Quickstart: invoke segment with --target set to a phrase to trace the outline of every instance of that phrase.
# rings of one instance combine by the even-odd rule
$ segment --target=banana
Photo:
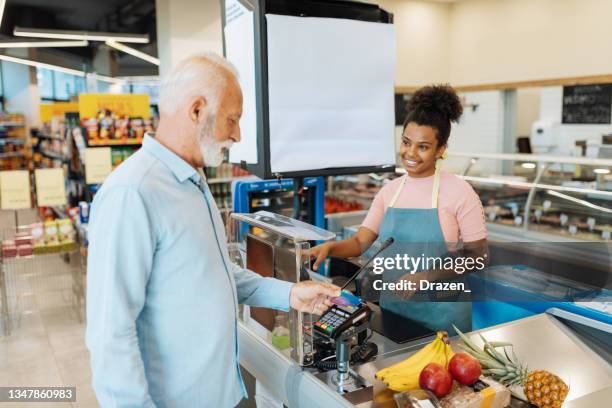
[[[389,372],[383,373],[385,374],[380,377],[385,381],[398,377],[406,377],[412,375],[416,372],[420,373],[423,367],[433,361],[438,354],[442,353],[442,344],[437,341],[432,345],[435,347],[428,349],[426,353],[414,359],[410,358],[402,362],[403,364],[396,366],[391,366]]]
[[[426,360],[430,358],[431,354],[436,352],[436,348],[443,342],[444,336],[446,336],[446,332],[438,332],[436,339],[408,358],[400,362],[381,370],[376,374],[376,378],[382,377],[386,374],[394,371],[399,370],[404,367],[412,367],[419,364],[422,360]]]
[[[378,379],[384,380],[389,375],[394,374],[399,374],[416,366],[420,366],[422,362],[431,360],[433,354],[437,353],[437,349],[441,343],[437,337],[436,339],[408,358],[407,359],[388,367],[377,372],[375,376]]]
[[[435,339],[416,353],[404,360],[387,368],[383,369],[376,373],[376,378],[385,382],[392,391],[402,391],[419,387],[419,377],[422,370],[428,363],[436,363],[446,367],[454,354],[448,342],[448,338],[446,332],[438,332]]]

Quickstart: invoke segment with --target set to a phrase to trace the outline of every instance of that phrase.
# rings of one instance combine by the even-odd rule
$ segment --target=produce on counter
[[[442,397],[446,395],[451,391],[453,384],[453,379],[447,369],[441,365],[436,363],[429,363],[421,372],[419,378],[419,385],[421,389],[428,390],[434,393],[438,397]]]
[[[375,377],[380,380],[385,382],[389,388],[395,391],[402,391],[419,388],[419,377],[423,369],[430,363],[436,363],[446,368],[454,354],[450,346],[447,333],[443,331],[439,331],[435,339],[416,353],[405,360],[377,372]]]
[[[439,401],[430,391],[417,389],[418,390],[413,390],[396,393],[394,396],[397,408],[441,408]]]
[[[484,369],[483,374],[491,377],[508,387],[521,386],[528,402],[542,408],[560,408],[568,394],[570,388],[558,376],[543,370],[537,370],[530,372],[517,358],[513,350],[513,344],[504,342],[490,342],[480,335],[485,347],[481,349],[468,339],[468,337],[455,327],[456,331],[463,341],[462,348],[469,354],[478,359]],[[507,348],[512,348],[512,358],[508,355]],[[499,348],[503,350],[503,354],[496,350]]]
[[[469,354],[460,351],[453,356],[449,364],[449,371],[453,378],[463,385],[470,385],[474,383],[478,380],[482,373],[480,362]]]
[[[511,399],[511,395],[509,390],[501,384],[489,378],[483,378],[470,386],[456,384],[450,393],[439,401],[442,408],[503,408],[509,406]]]

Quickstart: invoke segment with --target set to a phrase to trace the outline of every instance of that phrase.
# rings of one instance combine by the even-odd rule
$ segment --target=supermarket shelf
[[[89,140],[87,141],[87,145],[91,147],[98,147],[121,146],[138,146],[142,144],[142,140],[138,139],[129,139],[127,140],[99,140],[95,141]]]
[[[227,177],[223,178],[214,178],[208,179],[206,180],[207,184],[215,184],[230,183],[235,180],[242,178],[240,177]]]
[[[25,127],[25,123],[19,122],[12,122],[8,121],[10,122],[0,122],[0,127]]]
[[[41,134],[40,133],[35,135],[32,137],[40,138],[63,141],[66,140],[62,137],[55,136],[43,134]]]
[[[59,160],[67,162],[69,160],[68,159],[60,154],[52,152],[41,150],[40,153],[44,156],[52,159]]]
[[[25,139],[21,138],[12,137],[8,138],[0,138],[0,145],[11,144],[21,145],[25,144]]]
[[[22,152],[7,152],[3,153],[0,153],[0,159],[10,158],[17,157],[25,157],[25,154]]]

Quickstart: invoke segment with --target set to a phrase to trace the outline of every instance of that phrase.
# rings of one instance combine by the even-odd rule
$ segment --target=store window
[[[136,94],[148,94],[149,96],[150,104],[155,105],[159,104],[158,103],[159,86],[155,85],[144,85],[134,84],[131,88],[131,93]]]
[[[39,90],[41,99],[47,101],[69,101],[73,96],[86,92],[86,81],[84,77],[69,74],[43,68],[37,68],[37,77]]]
[[[39,90],[41,99],[46,100],[54,100],[53,79],[53,71],[48,69],[42,68],[37,68],[37,77]]]
[[[111,93],[110,90],[111,84],[107,82],[103,81],[97,81],[97,93],[106,94]]]
[[[75,94],[75,89],[74,76],[61,72],[54,72],[55,99],[60,100],[69,100],[71,95]]]
[[[86,79],[83,77],[74,77],[75,87],[75,92],[77,95],[82,93],[86,93],[87,89],[86,83]]]

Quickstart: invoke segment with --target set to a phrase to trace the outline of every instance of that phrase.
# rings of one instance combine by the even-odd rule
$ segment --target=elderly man
[[[160,91],[160,123],[155,136],[147,135],[141,148],[109,176],[95,198],[91,212],[87,293],[87,344],[91,354],[93,384],[99,403],[104,407],[234,407],[246,394],[239,372],[237,331],[237,303],[287,310],[291,307],[303,311],[320,313],[330,305],[329,297],[339,295],[338,287],[308,282],[294,284],[260,276],[230,263],[223,224],[200,168],[219,165],[231,144],[240,140],[239,122],[242,111],[242,95],[233,67],[215,54],[189,58],[178,65],[162,83]]]

